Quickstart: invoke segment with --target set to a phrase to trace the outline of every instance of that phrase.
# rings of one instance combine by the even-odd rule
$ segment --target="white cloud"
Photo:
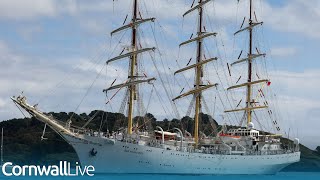
[[[39,25],[34,25],[36,24],[29,26],[24,26],[23,28],[19,29],[18,30],[18,31],[21,35],[23,38],[24,39],[28,41],[32,41],[34,37],[37,37],[43,30],[41,26]]]
[[[297,48],[293,47],[275,47],[277,48],[272,48],[271,51],[271,56],[276,57],[289,57],[295,55],[296,55],[297,51]]]
[[[319,82],[320,76],[320,70],[307,70],[303,72],[293,72],[285,71],[275,72],[271,72],[272,86],[277,93],[278,99],[278,107],[286,123],[285,126],[287,129],[290,127],[293,133],[290,135],[297,135],[296,131],[300,132],[298,133],[299,137],[303,143],[313,148],[317,145],[315,141],[308,138],[312,136],[320,137],[320,134],[318,128],[320,125],[319,116],[320,118],[320,101],[318,93],[320,90],[320,86]]]
[[[11,50],[6,43],[0,40],[0,49],[1,59],[4,59],[0,61],[0,65],[1,67],[5,67],[9,68],[14,67],[17,63],[21,62],[23,58],[21,56],[13,54]],[[11,61],[8,61],[9,60]]]
[[[4,107],[6,104],[5,99],[4,101],[1,97],[0,99],[0,108],[4,108]]]
[[[18,0],[0,0],[0,19],[26,20],[30,20],[39,18],[44,17],[55,17],[61,14],[77,15],[81,13],[96,11],[102,11],[102,9],[110,11],[113,7],[106,1],[98,1],[92,2],[94,1],[60,0],[22,0],[24,1]]]
[[[320,26],[320,22],[317,20],[320,18],[320,14],[318,10],[320,7],[320,1],[316,0],[305,1],[303,0],[293,0],[280,7],[273,7],[265,2],[262,3],[263,9],[263,17],[265,22],[270,25],[270,27],[276,30],[284,32],[294,33],[298,33],[299,36],[304,36],[314,38],[320,38],[320,34],[319,30]]]
[[[276,72],[271,72],[271,79],[273,79],[282,92],[283,91],[289,93],[289,95],[293,95],[301,97],[309,97],[313,99],[317,99],[320,97],[316,95],[319,93],[320,86],[319,82],[320,76],[320,70],[305,70],[307,71],[299,72],[282,71]]]
[[[51,17],[56,15],[56,11],[55,7],[54,0],[22,0],[24,1],[18,0],[1,0],[0,3],[0,18],[4,18],[20,20],[23,19],[31,19],[40,16],[47,16]]]
[[[82,19],[81,27],[91,33],[105,33],[107,32],[105,27],[102,23],[97,21],[98,20],[88,19],[84,19],[83,21]]]
[[[0,0],[0,18],[5,19],[28,20],[41,17],[54,17],[63,14],[67,14],[77,16],[81,14],[94,13],[102,13],[114,17],[114,10],[130,14],[131,3],[124,1],[111,2],[107,1],[99,1],[51,0]],[[312,0],[307,2],[302,0],[294,0],[280,7],[275,6],[263,1],[261,3],[255,3],[257,11],[262,13],[257,13],[258,19],[264,20],[266,22],[266,26],[279,31],[299,33],[300,36],[304,36],[320,38],[320,34],[318,30],[320,27],[320,23],[318,20],[320,17],[320,13],[316,10],[320,8],[320,2],[316,0]],[[144,1],[140,4],[142,13],[146,16],[155,16],[162,22],[166,21],[171,22],[174,27],[182,23],[175,23],[178,21],[182,22],[182,14],[189,8],[189,4],[181,0],[168,1],[158,0],[154,0],[152,1]],[[210,17],[220,23],[225,22],[225,24],[235,23],[236,15],[236,11],[238,16],[237,20],[239,25],[243,16],[247,16],[247,3],[241,2],[239,7],[237,9],[237,3],[232,1],[218,1],[207,6],[208,13]],[[93,21],[91,22],[86,22],[83,27],[87,28],[91,28],[95,31],[100,31],[101,29],[99,23]],[[148,11],[145,11],[144,5],[148,7]],[[188,16],[186,19],[190,20]]]
[[[22,90],[28,97],[32,104],[40,101],[41,109],[48,111],[73,111],[76,106],[80,102],[79,98],[83,96],[93,81],[97,76],[97,72],[99,65],[88,64],[81,64],[87,66],[85,71],[81,70],[80,65],[76,67],[73,66],[74,62],[79,62],[91,61],[73,57],[67,57],[63,58],[53,57],[49,60],[45,62],[39,61],[39,57],[23,56],[11,49],[8,45],[1,41],[0,46],[0,61],[1,65],[0,78],[0,83],[2,88],[0,88],[0,104],[1,120],[17,117],[21,117],[21,115],[14,105],[10,101],[9,97],[19,94]],[[106,82],[99,80],[95,83],[91,92],[95,92],[95,94],[89,94],[88,99],[97,99],[96,93],[101,93],[101,97],[103,97],[102,90]],[[88,106],[92,106],[93,109],[98,107],[94,104],[90,104]]]

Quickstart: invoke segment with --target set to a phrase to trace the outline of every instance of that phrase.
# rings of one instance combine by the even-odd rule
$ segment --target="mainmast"
[[[128,134],[132,134],[132,126],[133,112],[133,108],[134,100],[136,100],[136,87],[134,84],[129,86],[129,96],[128,107],[129,105],[128,112],[128,125],[127,130]],[[130,74],[129,78],[131,82],[132,81],[134,80],[136,65],[137,54],[133,54],[130,58]],[[132,46],[132,51],[136,51],[136,35],[137,31],[136,26],[132,26],[132,41],[131,48]],[[137,0],[134,0],[133,7],[133,12],[132,23],[135,23],[137,19]]]
[[[184,16],[190,13],[195,10],[198,10],[198,28],[197,37],[194,38],[184,42],[180,44],[180,46],[191,43],[192,42],[196,42],[197,44],[197,54],[196,63],[190,66],[181,69],[176,71],[175,74],[179,73],[192,68],[195,68],[195,76],[194,89],[175,98],[172,100],[175,100],[192,94],[194,96],[195,100],[195,106],[194,129],[194,138],[196,147],[198,146],[199,142],[199,122],[201,110],[202,92],[203,91],[207,89],[217,85],[217,84],[212,85],[210,84],[204,85],[203,82],[202,78],[204,73],[203,70],[203,65],[214,60],[217,60],[217,58],[203,59],[203,39],[210,36],[216,36],[217,33],[215,33],[203,32],[203,6],[212,0],[198,0],[198,4],[194,7],[187,11],[183,16]]]
[[[199,137],[198,139],[199,133],[199,121],[201,109],[201,95],[202,95],[201,91],[196,94],[195,93],[196,99],[195,109],[194,128],[194,134],[195,144],[198,145]],[[200,66],[197,66],[195,71],[196,75],[195,86],[196,89],[199,89],[202,84],[202,79],[203,75],[202,70],[203,72],[202,65],[198,65]],[[197,35],[198,33],[198,37],[202,35],[203,14],[203,8],[201,7],[199,7],[198,12],[199,12],[198,17],[198,22],[199,20],[198,26],[198,30]],[[199,39],[197,43],[197,63],[200,63],[202,60],[202,39]],[[197,3],[201,4],[202,2],[202,0],[198,0],[200,1]]]
[[[267,55],[265,54],[260,54],[260,53],[257,48],[257,54],[253,54],[253,28],[258,25],[262,25],[264,23],[262,22],[254,22],[253,19],[253,2],[254,1],[250,0],[249,9],[249,20],[248,27],[241,29],[242,28],[243,22],[240,29],[240,30],[234,33],[234,35],[235,35],[241,32],[248,30],[249,34],[249,48],[247,57],[236,61],[231,64],[232,66],[247,61],[248,67],[248,75],[247,82],[242,84],[233,86],[228,88],[228,90],[244,87],[248,88],[247,89],[246,98],[246,106],[245,108],[229,110],[225,111],[226,112],[232,112],[245,111],[247,122],[247,127],[252,121],[252,110],[258,109],[267,108],[267,106],[254,106],[252,105],[256,103],[254,99],[252,99],[252,85],[267,82],[269,81],[266,79],[259,80],[255,81],[252,81],[252,61],[257,58],[263,56]],[[257,19],[255,16],[255,20],[257,21]]]
[[[139,76],[138,71],[138,54],[143,53],[149,51],[154,51],[156,47],[148,48],[138,48],[137,43],[138,26],[143,23],[150,21],[154,22],[155,18],[151,18],[143,19],[142,17],[138,18],[138,0],[133,0],[133,6],[132,19],[130,23],[119,28],[111,32],[111,35],[118,32],[131,28],[132,33],[131,34],[131,45],[130,52],[123,54],[122,53],[118,56],[108,60],[107,64],[121,59],[129,57],[130,60],[129,65],[129,70],[128,79],[125,83],[112,86],[104,90],[104,93],[114,89],[120,89],[124,87],[127,87],[129,91],[128,106],[128,119],[127,132],[129,135],[132,134],[132,130],[134,106],[135,100],[137,100],[137,93],[136,89],[137,84],[143,83],[147,82],[148,83],[157,79],[153,78],[147,78],[144,76]]]
[[[251,112],[252,112],[250,108],[251,108],[251,84],[250,84],[252,80],[252,60],[250,59],[248,59],[248,80],[247,78],[248,83],[247,90],[246,105],[247,111],[246,109],[247,119],[247,125],[252,121],[251,118]],[[252,36],[253,38],[253,30],[251,27],[249,30],[249,52],[248,57],[252,56],[252,45],[253,41]],[[249,27],[252,26],[252,0],[250,0],[250,8]]]

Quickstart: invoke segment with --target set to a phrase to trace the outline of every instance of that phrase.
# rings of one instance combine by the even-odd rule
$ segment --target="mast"
[[[251,108],[251,84],[250,84],[252,80],[252,59],[248,59],[248,80],[247,78],[248,83],[247,90],[246,105],[247,111],[246,109],[247,121],[247,125],[252,122],[251,117],[251,112],[252,112],[250,108]],[[253,34],[253,30],[251,27],[249,30],[249,52],[248,57],[252,56],[252,50],[253,38],[252,40]],[[252,0],[250,0],[250,8],[249,27],[252,26]]]
[[[218,84],[210,84],[204,85],[202,80],[203,74],[203,65],[207,63],[217,59],[216,57],[208,59],[202,59],[203,57],[203,39],[208,37],[211,36],[216,36],[217,33],[204,32],[202,31],[203,25],[203,6],[212,0],[198,0],[198,4],[186,12],[183,16],[184,16],[194,11],[194,10],[198,10],[198,22],[197,37],[194,38],[186,41],[180,44],[180,46],[195,42],[197,43],[197,47],[196,62],[195,64],[189,66],[176,71],[174,74],[176,74],[190,69],[195,68],[195,76],[194,89],[177,97],[173,99],[173,101],[180,98],[190,95],[193,95],[195,98],[195,107],[194,128],[194,135],[195,147],[197,147],[199,143],[199,122],[201,110],[202,92],[203,91],[208,89],[217,85]]]
[[[128,134],[132,134],[132,128],[133,110],[134,101],[136,98],[136,90],[135,85],[130,85],[129,88],[129,96],[128,107],[129,105],[128,112],[128,128],[127,130]],[[129,78],[131,82],[132,81],[134,80],[136,66],[137,54],[133,54],[130,59],[130,74]],[[136,51],[136,39],[137,31],[136,26],[132,26],[132,44],[131,42],[132,51]],[[137,0],[134,0],[133,7],[133,12],[132,23],[135,23],[137,19]]]
[[[123,26],[112,31],[111,34],[112,35],[116,33],[127,29],[131,29],[131,45],[130,52],[126,53],[127,54],[122,54],[124,50],[120,53],[120,55],[110,59],[106,63],[108,64],[112,62],[120,60],[125,58],[129,58],[128,78],[126,82],[121,84],[115,85],[107,88],[102,91],[107,93],[107,92],[114,89],[121,89],[124,87],[128,88],[129,93],[128,100],[128,113],[127,132],[129,135],[132,134],[133,115],[134,109],[134,103],[137,98],[137,85],[141,83],[149,83],[157,79],[153,78],[148,78],[147,80],[145,76],[139,76],[138,71],[138,54],[144,53],[149,51],[153,51],[156,49],[155,47],[143,48],[142,47],[138,48],[137,43],[138,26],[143,23],[151,21],[154,22],[155,18],[149,18],[143,19],[140,14],[140,17],[138,17],[138,0],[133,0],[132,13],[132,19],[130,23]]]
[[[194,137],[196,146],[198,145],[199,141],[199,121],[201,110],[201,97],[202,93],[201,92],[197,92],[199,93],[195,94],[196,98],[195,111]],[[196,89],[199,89],[201,84],[202,84],[202,65],[200,65],[196,67],[196,76],[195,85]],[[198,27],[198,37],[202,35],[202,31],[203,15],[203,10],[201,6],[198,10],[199,11],[198,16],[198,22],[199,20]],[[202,52],[202,39],[199,39],[197,43],[197,63],[199,63],[201,62]],[[203,0],[199,0],[198,3],[201,4]]]
[[[253,1],[249,0],[249,22],[247,27],[243,28],[242,28],[243,23],[241,26],[242,29],[241,29],[234,33],[234,35],[238,35],[237,34],[242,32],[248,30],[249,34],[249,47],[248,54],[246,58],[240,59],[241,53],[237,61],[233,62],[231,66],[239,64],[243,62],[247,62],[248,68],[248,73],[247,82],[242,84],[229,87],[228,90],[239,88],[246,87],[247,90],[246,95],[246,107],[244,108],[228,110],[224,111],[227,113],[232,112],[244,111],[246,115],[247,123],[247,127],[252,121],[252,110],[259,109],[267,108],[269,106],[259,106],[255,105],[254,100],[251,96],[252,96],[252,85],[269,82],[269,80],[265,79],[264,79],[253,81],[252,74],[252,61],[260,57],[265,57],[266,55],[265,53],[261,54],[257,48],[257,54],[253,53],[253,28],[257,26],[257,25],[261,25],[264,23],[262,22],[254,22],[253,19]],[[257,21],[257,18],[254,19]]]

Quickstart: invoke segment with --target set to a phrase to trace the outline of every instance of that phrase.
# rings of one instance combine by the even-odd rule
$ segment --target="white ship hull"
[[[288,165],[300,161],[300,152],[272,155],[224,155],[197,153],[184,152],[173,150],[165,150],[165,149],[117,141],[112,145],[109,140],[100,138],[91,137],[95,139],[100,139],[100,143],[94,143],[67,135],[63,135],[66,140],[72,145],[76,152],[82,165],[94,165],[96,173],[140,173],[147,174],[151,173],[158,174],[275,174]],[[96,156],[92,156],[90,152],[94,148],[97,152]]]
[[[20,98],[12,98],[14,102],[18,103],[21,107],[27,110],[30,114],[48,125],[65,139],[75,150],[82,166],[94,165],[95,169],[95,173],[141,173],[146,174],[150,173],[157,174],[274,174],[289,165],[300,160],[300,152],[282,153],[275,153],[275,155],[243,155],[209,154],[174,150],[169,150],[165,148],[154,147],[143,145],[145,141],[141,141],[142,145],[134,143],[128,143],[104,137],[92,136],[84,134],[79,134],[66,128],[53,119],[39,111],[25,102],[25,97]],[[296,141],[296,145],[300,144]]]

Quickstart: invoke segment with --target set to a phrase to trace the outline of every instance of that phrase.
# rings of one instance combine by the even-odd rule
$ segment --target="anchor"
[[[92,156],[96,156],[97,152],[93,147],[91,151],[90,152],[91,157]]]

